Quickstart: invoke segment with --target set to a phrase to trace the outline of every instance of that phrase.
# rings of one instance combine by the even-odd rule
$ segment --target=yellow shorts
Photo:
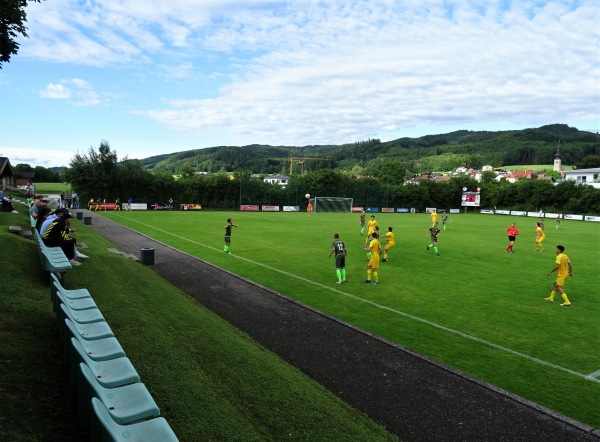
[[[562,287],[563,286],[564,286],[566,280],[566,276],[558,276],[555,282],[555,284]]]
[[[385,245],[384,250],[388,250],[394,247],[395,245],[395,243],[389,243]]]
[[[368,263],[368,268],[371,268],[372,270],[376,270],[379,268],[379,264],[380,262],[379,258],[371,258]]]

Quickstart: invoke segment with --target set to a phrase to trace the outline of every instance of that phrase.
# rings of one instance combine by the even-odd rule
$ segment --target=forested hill
[[[244,170],[252,173],[279,174],[289,173],[290,157],[300,159],[307,158],[304,162],[294,161],[294,172],[331,168],[363,173],[378,169],[384,162],[401,161],[408,170],[415,173],[429,171],[447,171],[466,165],[477,169],[487,164],[496,167],[510,165],[541,164],[552,164],[559,145],[562,163],[566,165],[576,165],[584,158],[591,155],[600,155],[600,135],[585,131],[563,124],[555,124],[529,129],[510,131],[457,131],[445,134],[423,136],[418,138],[402,138],[386,142],[374,139],[344,145],[320,145],[296,147],[259,145],[237,146],[222,146],[154,156],[141,160],[143,166],[156,172],[165,172],[176,174],[184,172],[211,172]]]

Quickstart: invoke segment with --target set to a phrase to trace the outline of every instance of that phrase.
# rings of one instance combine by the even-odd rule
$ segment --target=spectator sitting
[[[52,214],[48,215],[45,221],[43,221],[41,225],[39,230],[41,235],[43,236],[45,232],[52,223],[52,222],[58,218],[59,214],[63,213],[68,212],[66,209],[58,208]],[[50,208],[48,211],[51,212]],[[40,212],[44,209],[41,209],[40,211]]]
[[[62,211],[55,213],[57,217],[46,229],[42,237],[45,244],[50,247],[60,247],[68,258],[72,266],[79,266],[80,264],[79,260],[87,258],[89,257],[77,252],[75,248],[76,239],[69,236],[68,220],[73,216],[65,209],[56,209]]]
[[[2,205],[2,212],[7,212],[18,213],[14,208],[12,202],[12,197],[4,191],[4,190],[3,186],[0,190],[1,195],[0,196],[1,201]]]
[[[43,197],[41,196],[37,196],[34,202],[29,210],[30,211],[30,215],[35,219],[37,219],[40,207],[46,207],[47,205],[47,200],[43,199]]]
[[[51,213],[51,209],[47,207],[40,207],[38,215],[36,219],[36,224],[35,229],[39,232],[41,236],[43,233],[42,228],[43,230],[43,225],[45,224],[49,217],[53,216],[55,215],[50,215]],[[47,224],[50,225],[51,221]],[[56,217],[52,218],[55,219]]]
[[[65,214],[69,215],[65,223],[67,236],[71,232],[77,231],[75,229],[70,227],[70,223],[69,219],[73,217],[66,208],[59,208],[55,210],[54,214],[48,216],[46,220],[42,225],[40,230],[40,234],[43,237],[46,231],[54,221]],[[89,258],[90,257],[82,253],[75,249],[75,259],[80,260]]]

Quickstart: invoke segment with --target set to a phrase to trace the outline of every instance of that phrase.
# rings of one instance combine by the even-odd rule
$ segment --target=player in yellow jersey
[[[377,221],[375,219],[375,215],[371,215],[370,219],[367,223],[367,237],[365,243],[366,246],[370,240],[371,235],[375,232],[376,232]]]
[[[564,246],[558,245],[555,252],[557,256],[555,263],[555,267],[546,274],[548,276],[555,271],[558,271],[557,277],[550,295],[546,300],[553,303],[557,290],[560,294],[565,303],[559,304],[562,306],[572,306],[564,290],[564,284],[568,276],[573,277],[573,270],[571,262],[566,254],[564,254]]]
[[[379,267],[381,253],[383,252],[379,241],[377,232],[372,232],[372,239],[369,245],[369,247],[365,248],[366,251],[371,253],[371,257],[367,265],[367,278],[364,283],[379,284],[377,271]]]
[[[389,250],[395,246],[395,239],[394,235],[392,231],[393,229],[392,227],[388,227],[385,235],[387,242],[387,243],[384,248],[383,253],[383,258],[382,262],[388,262],[388,250]]]
[[[436,209],[433,209],[430,216],[431,217],[432,225],[433,226],[437,221],[437,217],[438,215]]]
[[[545,238],[545,234],[540,222],[537,223],[535,223],[535,229],[536,233],[535,246],[536,251],[542,252],[544,251],[543,246],[543,242]]]

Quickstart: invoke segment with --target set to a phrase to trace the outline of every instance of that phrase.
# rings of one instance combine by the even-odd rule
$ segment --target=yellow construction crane
[[[305,161],[310,160],[326,160],[329,158],[315,157],[296,157],[290,156],[289,159],[290,167],[289,174],[292,175],[293,173],[293,166],[296,164],[301,164],[302,166],[302,175],[304,172],[304,165]]]

